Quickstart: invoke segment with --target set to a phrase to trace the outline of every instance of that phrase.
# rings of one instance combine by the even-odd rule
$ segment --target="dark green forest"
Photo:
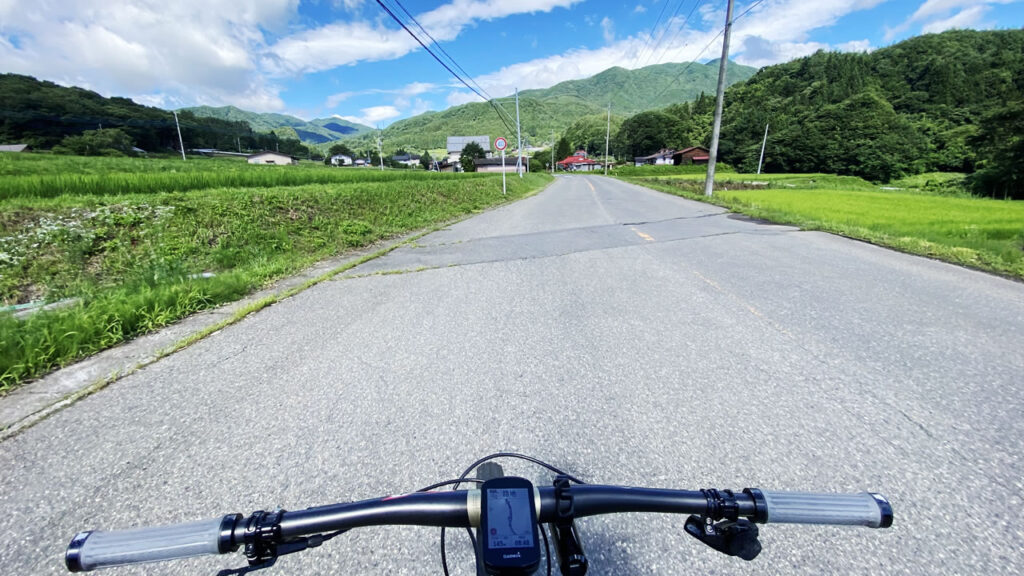
[[[154,107],[140,105],[129,99],[117,97],[105,98],[94,92],[80,88],[60,86],[54,83],[16,74],[0,74],[0,144],[25,143],[36,149],[49,149],[61,144],[67,136],[80,136],[87,131],[116,128],[127,134],[133,145],[149,152],[168,152],[180,149],[174,118],[171,112]],[[189,112],[180,112],[179,120],[186,148],[215,148],[227,150],[275,150],[301,157],[309,156],[309,150],[297,140],[278,138],[275,134],[254,132],[248,123],[196,116]]]
[[[822,52],[779,65],[765,67],[747,81],[733,86],[726,91],[719,159],[742,171],[755,172],[766,125],[770,124],[764,167],[766,172],[827,173],[859,176],[878,183],[925,172],[965,172],[977,193],[999,197],[1024,198],[1024,183],[1020,166],[1024,166],[1024,30],[978,32],[966,30],[919,36],[871,53]],[[714,104],[712,95],[702,95],[696,101],[638,114],[626,119],[612,142],[616,156],[624,158],[650,154],[662,147],[708,146]]]
[[[936,171],[976,173],[973,180],[980,191],[993,195],[1023,198],[1020,163],[1024,158],[1024,30],[982,32],[963,30],[916,37],[871,53],[822,52],[783,64],[764,68],[746,82],[727,90],[719,159],[746,171],[755,171],[766,123],[771,123],[765,158],[766,172],[821,172],[858,176],[881,183],[903,176]]]

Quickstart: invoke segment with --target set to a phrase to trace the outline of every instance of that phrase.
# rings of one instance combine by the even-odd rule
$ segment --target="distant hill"
[[[25,143],[36,149],[48,149],[58,144],[66,137],[101,128],[118,128],[127,133],[134,145],[150,152],[170,151],[179,147],[177,130],[172,113],[159,108],[142,105],[123,97],[105,97],[95,92],[77,87],[67,87],[19,74],[0,74],[0,143]],[[279,144],[274,138],[253,133],[248,124],[227,119],[199,118],[188,112],[179,114],[182,133],[188,148],[220,147],[232,149],[239,145],[249,149],[260,149]]]
[[[611,104],[613,112],[622,115],[630,115],[643,111],[661,108],[681,102],[694,100],[702,93],[714,93],[717,87],[718,69],[718,59],[707,64],[687,63],[665,63],[632,70],[616,67],[610,68],[590,78],[566,81],[546,89],[521,91],[519,96],[542,100],[575,99],[603,109]],[[756,73],[757,69],[730,61],[727,70],[727,86],[746,80]]]
[[[306,121],[293,116],[273,113],[259,113],[246,111],[233,106],[212,107],[206,106],[182,108],[181,110],[191,112],[194,116],[215,118],[223,120],[247,122],[255,130],[261,132],[276,132],[279,136],[296,138],[307,144],[320,144],[358,135],[371,130],[373,128],[334,117]]]
[[[633,70],[616,67],[608,69],[590,78],[566,81],[546,89],[525,90],[520,93],[520,113],[523,135],[529,142],[539,144],[549,140],[552,131],[558,134],[584,116],[604,113],[611,102],[613,116],[626,116],[676,103],[694,100],[702,93],[715,93],[718,71],[717,61],[712,64],[686,63],[666,63]],[[443,148],[448,135],[499,135],[514,136],[501,121],[489,103],[480,102],[456,106],[440,112],[429,112],[393,123],[382,133],[389,148],[423,149]],[[743,81],[755,73],[757,69],[730,62],[727,75],[728,85]],[[364,135],[349,139],[353,147],[371,147],[372,136]],[[514,117],[514,106],[506,101],[503,107]]]
[[[1024,30],[973,31],[954,30],[915,37],[869,53],[823,52],[761,69],[752,79],[727,91],[720,154],[722,160],[749,172],[757,167],[766,123],[771,123],[763,165],[768,172],[823,172],[858,176],[882,183],[905,175],[936,171],[969,172],[999,164],[999,153],[1024,155],[1019,129],[1024,101]],[[1003,161],[1019,195],[1024,196],[1018,161]]]

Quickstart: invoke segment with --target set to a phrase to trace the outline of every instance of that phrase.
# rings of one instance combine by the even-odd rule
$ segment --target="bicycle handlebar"
[[[82,532],[75,536],[68,548],[65,559],[68,570],[76,572],[111,566],[151,562],[209,554],[226,553],[256,542],[282,544],[302,537],[374,525],[416,525],[442,527],[471,527],[479,525],[480,499],[478,489],[440,492],[423,492],[298,510],[271,513],[274,521],[264,524],[267,513],[257,512],[247,518],[234,514],[202,522],[108,532]],[[885,498],[876,494],[831,494],[746,490],[738,492],[712,490],[688,491],[584,484],[572,486],[573,518],[624,512],[652,512],[701,515],[714,520],[747,518],[757,523],[793,523],[859,525],[876,528],[890,527],[893,511]],[[557,516],[555,487],[535,488],[538,523],[554,522]]]
[[[222,529],[227,528],[233,529],[241,515],[232,515],[219,519],[172,525],[115,531],[91,531],[78,533],[69,544],[65,559],[68,569],[73,572],[90,571],[97,568],[162,561],[195,556],[229,552],[230,548],[222,548]]]

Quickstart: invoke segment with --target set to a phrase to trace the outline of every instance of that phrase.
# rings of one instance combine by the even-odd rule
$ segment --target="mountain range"
[[[634,70],[614,67],[588,78],[562,82],[546,89],[523,90],[520,94],[521,127],[525,138],[539,142],[548,140],[552,131],[560,133],[581,117],[604,113],[610,104],[613,115],[621,117],[695,99],[702,93],[714,93],[717,83],[718,59],[704,64],[691,62],[658,64]],[[383,131],[383,137],[391,146],[411,149],[444,148],[447,135],[514,135],[515,108],[510,95],[495,104],[504,110],[500,114],[489,102],[469,103],[438,111],[432,111],[395,122]],[[355,148],[375,146],[376,133],[372,128],[333,117],[308,121],[282,114],[249,112],[232,106],[212,107],[183,108],[196,116],[247,122],[257,132],[273,132],[282,137],[296,138],[309,145],[324,145],[341,140]],[[730,61],[727,71],[727,86],[752,77],[757,69]]]
[[[257,132],[275,132],[278,136],[297,139],[307,144],[321,144],[361,134],[373,130],[371,127],[345,120],[338,117],[321,118],[308,121],[289,115],[273,113],[259,113],[243,110],[233,106],[212,107],[206,106],[181,108],[179,111],[188,111],[198,117],[216,118],[221,120],[246,122]]]

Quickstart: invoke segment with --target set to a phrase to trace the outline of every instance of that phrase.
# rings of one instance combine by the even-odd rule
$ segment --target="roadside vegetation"
[[[962,177],[925,174],[893,182],[886,189],[856,177],[819,174],[720,174],[716,178],[716,194],[710,199],[703,195],[704,174],[655,175],[646,177],[621,177],[630,182],[699,201],[707,201],[756,218],[834,233],[915,254],[943,260],[1024,280],[1024,202],[973,197],[965,190]]]
[[[173,161],[114,158],[59,158],[60,177],[32,172],[54,169],[38,156],[20,155],[0,162],[0,298],[7,312],[0,313],[0,394],[29,379],[130,338],[171,323],[191,313],[237,299],[275,279],[296,272],[321,259],[389,237],[432,226],[535,192],[551,180],[543,173],[508,179],[508,196],[501,195],[500,175],[328,168],[321,165],[282,167],[252,166],[236,160],[178,161],[179,173],[165,170]],[[11,309],[26,303],[69,301],[69,306],[17,319]],[[60,184],[59,193],[47,187]]]

